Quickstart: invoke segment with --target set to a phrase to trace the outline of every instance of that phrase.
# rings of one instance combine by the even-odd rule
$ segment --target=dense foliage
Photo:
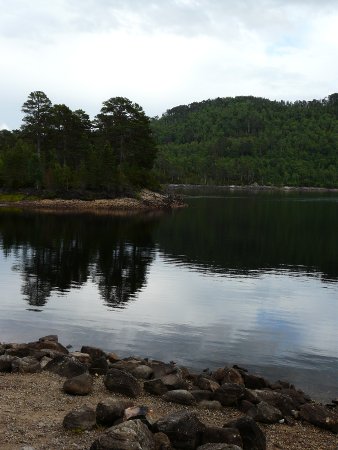
[[[161,182],[202,184],[247,185],[255,183],[263,185],[317,186],[338,187],[338,94],[333,94],[323,100],[287,102],[251,97],[219,98],[169,109],[161,118],[152,120],[152,125],[159,149],[155,166]]]
[[[151,171],[156,154],[156,146],[152,136],[150,121],[140,106],[123,97],[115,97],[104,102],[101,110],[93,122],[83,110],[73,111],[64,104],[52,104],[44,92],[36,91],[31,93],[21,108],[24,115],[22,129],[11,132],[6,130],[0,131],[0,187],[12,189],[31,187],[56,190],[85,189],[109,192],[115,194],[130,188],[152,186],[154,178]]]

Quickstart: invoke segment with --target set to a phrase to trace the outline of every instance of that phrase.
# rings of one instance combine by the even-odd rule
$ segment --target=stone
[[[158,420],[156,424],[157,431],[165,433],[169,438],[173,447],[176,449],[193,450],[199,445],[202,432],[205,426],[197,417],[196,413],[189,411],[178,411]]]
[[[87,373],[82,374],[68,379],[64,382],[63,389],[66,393],[73,395],[87,395],[91,393],[93,388],[93,377]]]
[[[172,447],[169,439],[167,435],[163,433],[159,432],[160,433],[155,433],[153,436],[155,443],[155,450],[172,450]]]
[[[213,372],[212,375],[212,379],[218,382],[220,385],[226,383],[244,384],[244,382],[243,378],[241,374],[237,369],[225,367],[226,368],[220,368]]]
[[[83,373],[87,372],[87,366],[79,361],[66,355],[61,355],[63,356],[58,356],[48,363],[43,369],[56,374],[60,376],[69,378],[77,376]]]
[[[28,343],[27,345],[30,349],[39,350],[46,350],[46,349],[54,351],[58,353],[58,354],[62,354],[66,355],[69,353],[68,349],[56,341],[55,340],[51,340],[45,339],[47,340],[43,340],[35,342]]]
[[[326,429],[338,434],[338,413],[328,409],[321,405],[312,403],[312,404],[308,403],[300,407],[299,413],[299,417],[303,420],[312,424],[320,428]]]
[[[242,417],[242,418],[229,422],[224,425],[225,428],[234,428],[238,429],[242,439],[243,445],[243,450],[266,450],[266,439],[265,435],[253,419],[247,416]]]
[[[27,356],[16,360],[12,362],[12,372],[25,373],[36,373],[41,372],[42,368],[39,361],[35,358]]]
[[[63,427],[67,430],[71,430],[76,431],[80,430],[83,431],[93,429],[96,425],[96,415],[94,409],[85,405],[80,408],[72,411],[65,416],[63,422]]]
[[[132,421],[127,421],[110,428],[95,440],[89,450],[155,450],[155,441],[153,436],[146,426],[139,420],[130,420]]]
[[[211,379],[206,378],[202,376],[200,377],[198,377],[195,383],[196,383],[198,387],[202,390],[208,390],[212,392],[215,392],[218,388],[219,390],[220,386],[219,383]]]
[[[12,370],[12,363],[18,360],[18,357],[14,356],[6,355],[7,354],[0,356],[0,372],[11,372]]]
[[[128,396],[134,398],[141,394],[141,388],[138,382],[135,377],[134,377],[129,373],[118,369],[112,368],[107,373],[104,379],[104,383],[107,389],[113,392],[120,393]]]
[[[138,360],[132,359],[128,359],[126,360],[120,360],[113,364],[112,367],[113,368],[127,372],[133,374],[133,371],[142,363]]]
[[[259,403],[259,404],[255,406],[255,413],[252,417],[249,410],[249,415],[255,420],[259,422],[270,424],[279,422],[283,417],[283,416],[280,410],[269,404],[263,401]]]
[[[97,404],[96,410],[96,414],[97,422],[102,425],[111,427],[110,426],[114,425],[114,422],[122,418],[126,409],[135,405],[131,400],[112,399],[108,399],[102,401]]]
[[[153,374],[153,370],[149,367],[146,365],[140,364],[142,365],[137,366],[132,372],[132,375],[136,377],[137,379],[141,379],[145,380],[149,379],[152,375]]]
[[[211,426],[205,428],[202,433],[202,444],[211,443],[223,443],[235,445],[242,447],[242,439],[238,429],[234,428],[229,428],[211,427]]]
[[[188,383],[179,375],[175,373],[174,373],[163,376],[161,379],[163,383],[167,388],[169,390],[188,389]]]
[[[160,378],[166,375],[174,373],[177,373],[178,370],[175,364],[171,363],[169,364],[163,363],[165,362],[157,361],[154,360],[149,362],[149,367],[151,367],[153,371],[153,377],[156,378]]]
[[[44,356],[40,361],[40,365],[43,370],[49,362],[52,361],[52,358],[50,358],[46,356]]]
[[[31,350],[27,344],[18,344],[14,345],[13,343],[12,347],[6,350],[6,354],[12,356],[16,356],[20,358],[27,357],[25,356],[30,356],[31,352]]]
[[[89,354],[85,353],[81,353],[81,352],[76,351],[74,352],[69,353],[69,356],[75,359],[88,366],[90,366],[92,362],[92,360]]]
[[[190,390],[191,393],[198,402],[212,400],[213,395],[211,391],[205,390]]]
[[[105,356],[101,356],[103,357],[100,357],[92,359],[92,362],[90,366],[89,370],[91,374],[105,375],[108,371],[109,368],[108,363],[108,362]]]
[[[268,381],[264,378],[260,376],[255,375],[242,372],[242,376],[244,381],[245,387],[249,389],[260,389],[269,388],[270,385]]]
[[[106,353],[102,350],[98,348],[89,346],[82,346],[81,349],[81,353],[84,353],[89,354],[92,360],[103,357],[106,357]]]
[[[162,396],[162,399],[169,402],[177,403],[185,405],[192,405],[196,403],[196,401],[194,397],[189,391],[181,389],[177,390],[173,390],[168,392]]]
[[[278,391],[266,390],[254,390],[255,394],[256,394],[259,401],[263,401],[271,405],[280,410],[283,415],[286,416],[292,415],[293,410],[297,409],[297,407],[292,400],[288,395],[282,394]]]
[[[299,409],[301,405],[302,405],[309,402],[309,397],[301,391],[294,389],[286,388],[282,388],[279,392],[283,395],[287,395],[292,401],[295,408],[295,409]]]
[[[153,395],[161,395],[165,394],[168,390],[168,389],[165,385],[161,379],[152,379],[154,380],[145,381],[143,386],[145,391]]]
[[[58,340],[58,336],[56,335],[46,335],[48,336],[44,336],[40,338],[39,337],[39,342],[44,342],[49,341],[56,342],[57,344]]]
[[[238,384],[230,383],[224,383],[214,394],[214,399],[219,401],[223,406],[237,406],[241,400],[245,398],[246,394],[246,390],[245,390],[244,386]]]
[[[222,406],[220,402],[216,400],[203,400],[198,403],[198,406],[205,409],[216,410],[221,410],[222,408]]]
[[[236,445],[227,444],[223,443],[208,443],[198,447],[197,446],[197,450],[242,450],[242,448]]]
[[[115,363],[121,359],[122,358],[119,358],[117,354],[113,352],[110,352],[106,354],[107,360],[111,363]]]

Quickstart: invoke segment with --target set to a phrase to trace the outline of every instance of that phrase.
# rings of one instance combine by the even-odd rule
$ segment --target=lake
[[[122,217],[82,214],[54,214],[0,209],[0,342],[28,342],[47,334],[58,334],[60,342],[78,349],[83,345],[93,345],[126,356],[132,355],[147,356],[167,361],[173,360],[194,369],[214,368],[226,365],[239,364],[274,381],[278,379],[287,379],[317,399],[327,402],[338,395],[338,194],[257,193],[233,192],[216,190],[186,198],[189,208],[163,214],[151,213],[140,216]]]

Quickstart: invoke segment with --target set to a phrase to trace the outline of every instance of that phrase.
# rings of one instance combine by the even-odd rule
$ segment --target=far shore
[[[261,185],[256,184],[248,185],[219,185],[197,184],[167,184],[168,192],[186,190],[184,191],[199,189],[203,190],[208,189],[220,190],[239,191],[265,191],[288,192],[293,192],[334,193],[338,193],[338,188],[315,187],[297,186],[283,186]]]

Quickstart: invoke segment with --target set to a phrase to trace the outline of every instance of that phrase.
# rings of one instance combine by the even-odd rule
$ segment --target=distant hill
[[[162,182],[183,183],[238,185],[246,185],[256,183],[260,185],[277,185],[338,187],[338,94],[333,94],[322,100],[286,102],[253,97],[218,98],[175,107],[165,112],[162,117],[153,119],[151,126],[159,148],[155,165],[158,176]]]

